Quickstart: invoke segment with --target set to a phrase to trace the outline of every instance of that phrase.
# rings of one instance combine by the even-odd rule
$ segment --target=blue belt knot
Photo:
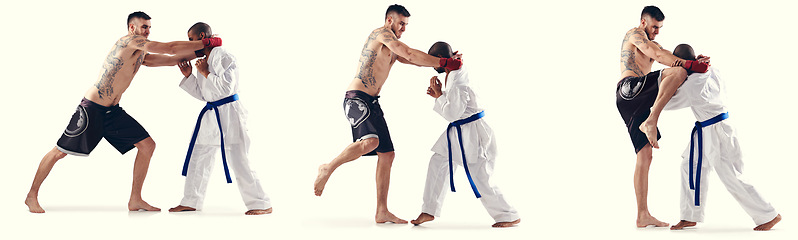
[[[729,118],[728,112],[717,115],[717,116],[702,122],[696,121],[695,126],[692,131],[691,136],[689,160],[689,185],[691,190],[694,190],[694,195],[695,197],[694,202],[695,206],[700,206],[700,184],[703,153],[703,139],[702,128],[712,125],[728,118]],[[693,166],[694,160],[693,154],[695,147],[694,140],[698,141],[698,154],[696,166],[695,172]],[[692,135],[697,135],[695,140]]]
[[[481,197],[473,180],[467,166],[466,157],[463,145],[461,130],[460,126],[477,120],[484,117],[484,110],[467,118],[459,120],[453,122],[448,125],[446,134],[447,136],[447,141],[449,162],[450,182],[451,191],[455,192],[454,182],[453,177],[452,153],[451,142],[449,136],[449,132],[453,127],[456,129],[462,156],[464,169],[473,191],[478,199]]]
[[[187,154],[182,171],[182,175],[185,176],[187,175],[188,167],[193,150],[200,127],[202,118],[208,110],[214,110],[215,113],[220,134],[222,159],[225,175],[227,183],[232,183],[227,163],[226,158],[224,143],[224,136],[222,131],[222,127],[219,114],[218,107],[228,103],[233,102],[239,100],[238,94],[233,95],[217,101],[211,102],[207,102],[206,106],[202,110],[199,115],[190,143]]]

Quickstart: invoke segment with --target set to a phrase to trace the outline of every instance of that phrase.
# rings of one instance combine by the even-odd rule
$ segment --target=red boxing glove
[[[690,71],[698,73],[706,73],[708,70],[709,65],[707,63],[689,60],[686,60],[684,64],[683,63],[683,68]]]
[[[205,47],[215,47],[222,46],[222,39],[217,37],[213,37],[209,38],[206,38],[202,39],[202,43],[203,43]]]
[[[448,58],[440,58],[439,63],[440,63],[440,67],[443,67],[451,71],[460,69],[460,68],[462,64],[462,60],[458,59]]]

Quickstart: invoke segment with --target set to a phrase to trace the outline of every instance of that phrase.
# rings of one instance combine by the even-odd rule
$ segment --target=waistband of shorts
[[[372,96],[362,91],[358,90],[348,90],[345,95],[345,98],[359,98],[368,101],[376,101],[381,96]]]
[[[119,108],[119,104],[118,104],[111,106],[104,106],[102,105],[87,99],[84,97],[81,101],[80,105],[85,107],[88,108],[94,108],[104,110],[110,110],[117,109]]]

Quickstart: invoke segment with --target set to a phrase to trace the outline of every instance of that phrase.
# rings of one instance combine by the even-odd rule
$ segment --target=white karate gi
[[[267,209],[271,207],[269,197],[265,194],[255,172],[250,167],[247,156],[250,140],[247,134],[246,121],[247,112],[239,100],[218,107],[224,138],[227,162],[233,173],[244,203],[249,210],[258,209]],[[210,174],[220,147],[219,129],[214,110],[209,110],[204,114],[188,168],[183,198],[180,205],[198,209],[202,208]],[[217,101],[238,93],[238,80],[239,74],[235,57],[221,47],[215,47],[210,53],[207,58],[208,67],[210,72],[207,78],[201,74],[192,75],[183,79],[179,86],[194,97],[205,102]],[[203,105],[196,105],[197,112],[202,109]]]
[[[511,222],[520,218],[517,212],[505,199],[498,187],[491,183],[490,177],[493,172],[497,150],[493,132],[484,119],[479,119],[461,126],[463,143],[469,171],[478,190],[482,196],[480,199],[491,217],[497,222]],[[466,118],[482,111],[478,106],[476,100],[476,95],[468,85],[469,80],[465,67],[458,70],[450,72],[448,81],[442,95],[435,100],[434,110],[450,122]],[[446,130],[439,139],[432,149],[434,153],[430,160],[423,199],[422,212],[439,217],[446,192],[450,191],[449,164]],[[457,166],[463,163],[456,129],[452,129],[450,133],[454,170],[456,176],[465,178],[466,176]],[[458,191],[464,194],[474,195],[470,185],[457,186]]]
[[[764,200],[751,184],[745,181],[742,175],[743,167],[742,156],[739,144],[730,120],[734,118],[734,113],[730,112],[730,118],[703,128],[703,161],[701,172],[699,206],[695,206],[694,190],[689,189],[689,167],[695,168],[697,164],[698,152],[698,142],[695,143],[694,158],[694,166],[689,166],[689,155],[691,150],[689,144],[683,155],[681,174],[681,219],[693,222],[702,222],[704,218],[704,209],[707,196],[709,173],[712,168],[716,171],[720,180],[735,199],[752,218],[757,226],[773,220],[778,214],[768,201]],[[723,101],[725,90],[724,82],[720,79],[719,71],[710,66],[708,73],[692,73],[665,107],[666,110],[671,110],[690,107],[698,121],[705,121],[727,111]],[[694,133],[693,137],[697,138]]]

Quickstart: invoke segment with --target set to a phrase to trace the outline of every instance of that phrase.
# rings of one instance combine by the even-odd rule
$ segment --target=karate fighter
[[[327,164],[322,164],[318,170],[318,175],[314,183],[314,191],[316,196],[321,196],[327,181],[336,168],[347,162],[354,160],[364,155],[377,155],[378,159],[376,172],[377,198],[377,208],[375,218],[376,223],[394,222],[404,224],[408,222],[397,217],[387,209],[387,199],[391,166],[395,155],[393,146],[383,113],[378,101],[380,91],[388,76],[390,69],[396,61],[407,64],[430,67],[445,67],[451,70],[457,70],[462,62],[456,59],[435,57],[418,50],[410,48],[399,40],[409,21],[410,14],[402,5],[390,5],[386,12],[384,25],[372,31],[362,49],[358,71],[348,87],[343,104],[346,116],[351,126],[353,137],[353,143],[346,147],[343,152]]]
[[[130,211],[142,210],[153,211],[161,210],[150,205],[141,198],[141,190],[155,146],[155,143],[145,129],[119,106],[120,100],[141,65],[150,66],[173,66],[184,60],[196,58],[194,51],[209,46],[221,46],[221,38],[210,38],[199,41],[188,41],[164,43],[147,40],[151,25],[150,17],[141,11],[129,14],[127,21],[128,34],[122,37],[115,43],[103,64],[103,70],[95,84],[87,91],[58,142],[42,159],[25,202],[31,212],[45,213],[38,201],[38,192],[41,185],[57,161],[69,154],[79,156],[88,156],[103,137],[122,154],[134,148],[138,149],[133,170],[133,183],[128,207]],[[162,53],[171,55],[155,54],[151,53]]]
[[[259,181],[254,172],[250,167],[247,155],[250,143],[245,122],[247,111],[238,100],[239,74],[235,57],[224,48],[210,46],[198,51],[197,56],[208,56],[196,61],[198,76],[193,75],[190,63],[186,61],[177,64],[185,77],[179,86],[192,96],[215,107],[203,109],[201,119],[195,129],[183,174],[187,176],[184,189],[184,196],[179,206],[169,209],[170,212],[193,211],[202,208],[205,195],[215,156],[222,147],[224,168],[228,181],[231,181],[226,163],[228,158],[236,177],[236,181],[243,200],[248,210],[245,215],[258,215],[272,213],[269,197],[265,194]],[[197,22],[188,31],[188,37],[191,41],[204,39],[212,37],[212,29],[207,23]]]
[[[446,72],[445,85],[445,91],[442,91],[441,83],[436,76],[431,78],[427,94],[436,99],[433,109],[448,121],[453,123],[442,134],[432,149],[434,153],[430,160],[423,198],[422,213],[410,223],[418,225],[440,216],[443,202],[448,188],[455,190],[452,180],[454,171],[459,164],[464,167],[472,189],[490,215],[496,221],[491,227],[510,227],[521,222],[517,212],[505,199],[498,187],[492,183],[490,178],[494,168],[496,153],[496,144],[492,130],[482,118],[484,114],[483,109],[478,106],[476,96],[469,84],[468,73],[464,67],[454,71],[438,67],[434,69],[439,73]],[[448,58],[455,56],[450,45],[444,42],[437,42],[429,49],[429,54],[437,57]]]
[[[696,126],[692,134],[690,143],[682,156],[680,216],[682,220],[670,229],[675,230],[693,226],[704,220],[704,209],[706,201],[708,186],[707,174],[713,169],[717,172],[719,178],[726,188],[753,220],[757,225],[754,230],[769,230],[782,219],[776,211],[742,176],[743,166],[741,150],[734,129],[728,119],[729,113],[724,103],[725,83],[721,80],[718,69],[710,67],[708,72],[690,74],[688,78],[665,107],[666,111],[690,107],[696,118]],[[675,49],[673,54],[683,59],[694,60],[695,56],[692,47],[686,44],[680,44]]]
[[[686,69],[696,72],[706,72],[708,57],[702,56],[696,61],[688,61],[675,57],[668,51],[662,48],[654,39],[663,25],[664,15],[656,6],[646,6],[642,12],[639,26],[628,31],[623,40],[620,59],[621,77],[616,89],[616,105],[625,123],[636,152],[637,160],[634,175],[634,185],[638,211],[636,223],[638,227],[645,227],[651,225],[662,227],[670,225],[658,220],[651,215],[647,207],[648,175],[649,169],[652,159],[652,147],[658,148],[657,140],[660,136],[656,125],[659,115],[666,104],[678,87],[686,78],[687,74]],[[654,61],[672,67],[661,70],[650,72]],[[659,78],[663,79],[659,85],[653,80]],[[644,120],[651,124],[646,124]]]

